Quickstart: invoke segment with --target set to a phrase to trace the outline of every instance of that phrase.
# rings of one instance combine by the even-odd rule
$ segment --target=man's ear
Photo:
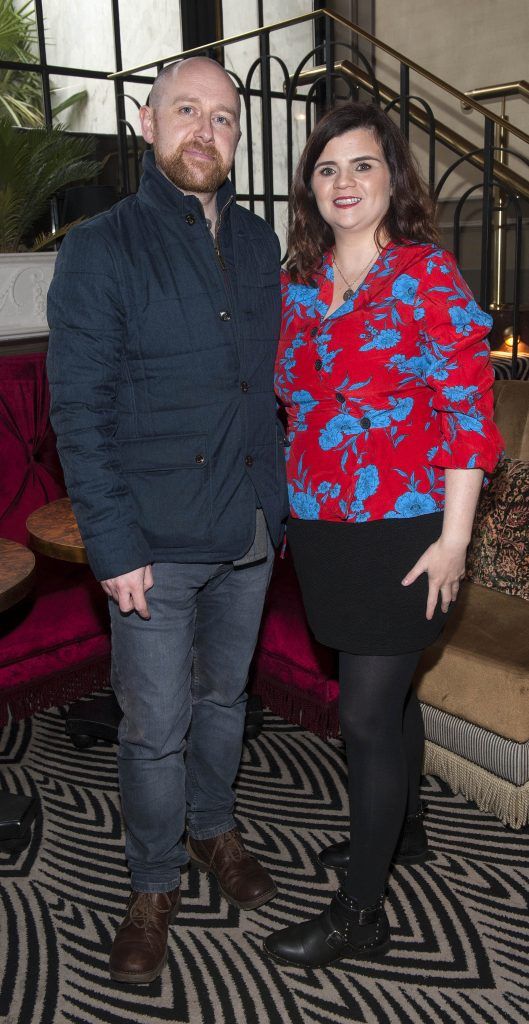
[[[152,144],[153,140],[153,119],[154,113],[151,107],[144,105],[140,108],[139,114],[142,133],[143,137],[147,143]]]

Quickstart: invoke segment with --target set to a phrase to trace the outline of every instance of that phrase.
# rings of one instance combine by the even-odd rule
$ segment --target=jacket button
[[[219,318],[223,321],[230,321],[231,319],[231,315],[229,311],[221,311],[219,314]]]
[[[313,338],[317,336],[318,334],[318,329],[317,327],[313,327],[310,332],[310,336]]]
[[[366,430],[370,429],[371,424],[371,420],[366,416],[365,416],[361,418],[359,422],[361,427]]]
[[[322,360],[318,358],[315,362],[314,365],[316,370],[319,371],[321,370],[323,365]]]
[[[195,224],[196,220],[195,216],[193,214],[189,213],[188,213],[185,218],[186,221],[188,225],[192,225]]]
[[[204,454],[200,453],[195,456],[195,462],[197,465],[201,465],[205,463],[205,458]]]
[[[243,380],[240,384],[240,388],[243,393],[247,393],[249,390],[249,386],[247,382]]]
[[[252,456],[248,454],[245,458],[245,463],[247,467],[252,467],[254,462],[254,460]]]
[[[335,396],[338,402],[342,404],[346,401],[345,397],[341,392],[337,392],[336,391]]]

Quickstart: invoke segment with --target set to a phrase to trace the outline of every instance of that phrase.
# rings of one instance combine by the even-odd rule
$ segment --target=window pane
[[[42,0],[46,34],[46,54],[48,63],[67,67],[86,68],[92,70],[111,71],[115,70],[115,61],[112,10],[110,0]]]
[[[60,123],[75,132],[85,132],[89,134],[116,134],[116,124],[115,92],[113,83],[107,80],[87,79],[61,75],[51,77],[52,95],[52,102],[55,112],[60,104],[72,104],[55,114],[53,123]]]
[[[10,123],[26,127],[32,127],[43,123],[43,113],[42,92],[40,75],[12,70],[0,69],[0,117],[7,119]],[[0,59],[30,63],[38,61],[38,44],[36,24],[33,4],[25,4],[22,10],[13,5],[3,3],[2,8],[2,32],[0,40]]]
[[[172,56],[182,50],[180,3],[173,0],[136,0],[120,0],[120,18],[122,53],[122,60],[124,69],[144,64],[151,59],[156,61]]]
[[[3,0],[2,7],[2,31],[0,39],[0,58],[6,60],[15,60],[27,63],[38,61],[38,41],[34,7],[34,2],[19,3]]]
[[[11,71],[0,69],[0,118],[8,120],[11,124],[23,127],[36,127],[42,125],[44,121],[41,76],[37,74]]]

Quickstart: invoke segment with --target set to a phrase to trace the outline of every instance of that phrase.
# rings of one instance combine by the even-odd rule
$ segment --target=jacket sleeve
[[[84,225],[71,231],[62,244],[48,298],[48,317],[50,332],[47,366],[51,397],[51,421],[57,436],[57,444],[68,490],[94,575],[100,580],[114,577],[150,563],[153,556],[138,524],[134,504],[122,471],[119,448],[116,438],[118,388],[122,373],[125,314],[113,258],[106,241],[93,225]]]
[[[440,418],[440,429],[443,441],[432,461],[443,468],[480,468],[489,473],[493,471],[503,450],[502,438],[493,420],[493,392],[494,374],[486,339],[492,325],[492,318],[480,309],[462,276],[453,257],[447,252],[437,251],[427,262],[421,284],[419,301],[416,305],[415,318],[419,320],[426,368],[426,383],[433,389],[432,408]]]

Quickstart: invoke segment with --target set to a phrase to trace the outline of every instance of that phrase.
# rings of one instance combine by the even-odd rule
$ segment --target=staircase
[[[243,135],[233,175],[240,200],[269,220],[283,242],[286,238],[288,195],[298,156],[314,123],[325,111],[349,98],[377,102],[398,121],[416,156],[438,206],[438,215],[444,245],[453,250],[472,289],[495,318],[490,347],[504,349],[503,364],[510,377],[529,375],[528,361],[517,348],[520,335],[529,345],[529,180],[529,135],[509,121],[505,113],[505,99],[516,92],[529,98],[529,83],[522,82],[490,87],[464,94],[337,13],[325,9],[250,31],[113,75],[118,91],[144,71],[180,58],[201,53],[222,59],[241,94]],[[487,109],[480,101],[504,96],[503,117]],[[123,118],[119,128],[130,153],[131,119]],[[384,82],[378,79],[375,68],[377,54],[383,58]],[[512,337],[512,353],[507,357],[504,336]],[[132,153],[139,154],[136,137],[132,138]],[[368,60],[366,49],[376,59]]]

